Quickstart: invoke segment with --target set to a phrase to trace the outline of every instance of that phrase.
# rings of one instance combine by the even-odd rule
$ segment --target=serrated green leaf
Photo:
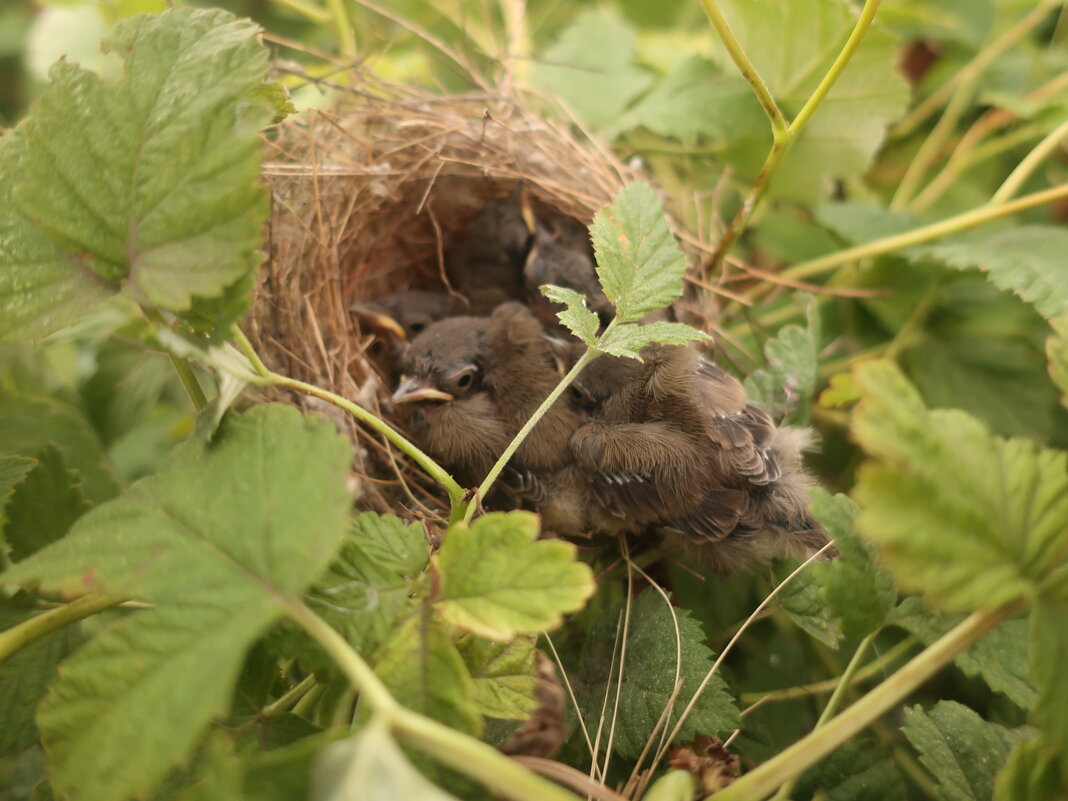
[[[1068,769],[1068,687],[1064,679],[1065,666],[1068,662],[1068,628],[1064,625],[1068,612],[1068,599],[1058,599],[1041,597],[1031,611],[1031,633],[1030,640],[1031,672],[1038,692],[1038,696],[1033,712],[1035,720],[1042,729],[1049,742],[1059,749],[1062,756],[1062,769]]]
[[[1040,449],[1032,440],[995,438],[978,420],[956,410],[927,411],[915,390],[890,362],[871,362],[857,367],[856,378],[865,395],[854,417],[853,433],[874,461],[863,466],[853,494],[862,509],[856,528],[877,543],[901,585],[921,590],[952,611],[992,606],[1032,594],[1033,582],[1055,568],[1068,536],[1068,465],[1064,453]]]
[[[434,621],[411,619],[397,629],[379,651],[374,668],[375,672],[398,701],[404,706],[476,737],[481,734],[483,723],[475,704],[475,686],[457,649],[440,624]]]
[[[19,561],[65,535],[70,528],[90,507],[83,494],[80,479],[77,473],[67,469],[62,452],[50,443],[38,453],[36,465],[18,486],[4,513],[6,520],[2,527],[4,538],[11,550],[10,557],[13,561]]]
[[[1060,403],[1068,409],[1068,314],[1051,321],[1055,333],[1048,338],[1046,348],[1048,363],[1048,369],[1050,376],[1061,392]]]
[[[918,705],[905,711],[906,724],[903,729],[907,738],[920,753],[920,760],[938,780],[942,798],[948,801],[987,801],[993,797],[994,777],[1016,744],[1033,736],[1033,730],[1026,728],[1012,730],[984,720],[971,709],[953,701],[941,701],[928,712]]]
[[[809,491],[814,499],[810,512],[827,529],[840,553],[839,557],[828,563],[813,565],[812,569],[823,586],[823,595],[831,608],[840,619],[843,633],[848,637],[859,640],[882,627],[898,599],[889,573],[877,567],[873,560],[873,548],[860,540],[852,529],[857,510],[855,504],[845,495],[831,495],[820,488]]]
[[[909,99],[909,86],[895,68],[899,42],[876,25],[872,28],[778,170],[769,192],[808,201],[829,196],[833,179],[846,179],[864,173],[883,141],[889,124],[905,112]],[[856,20],[856,9],[835,0],[768,0],[759,4],[742,0],[723,0],[720,5],[739,41],[789,120],[799,112],[840,52]],[[755,175],[767,151],[770,138],[764,125],[753,147],[737,147],[737,163]],[[726,68],[733,68],[725,51],[718,48],[714,55]],[[735,161],[735,153],[726,156]]]
[[[884,801],[907,798],[907,791],[892,753],[885,745],[869,738],[849,741],[804,774],[798,781],[794,798],[815,797],[819,796],[827,801]]]
[[[992,690],[1002,693],[1023,709],[1032,709],[1036,696],[1035,689],[1028,679],[1029,664],[1028,655],[1028,621],[1012,619],[997,626],[976,643],[955,658],[955,665],[967,675],[980,677]],[[924,609],[920,598],[912,597],[904,600],[892,613],[890,622],[910,632],[926,645],[930,645],[963,621],[963,615],[939,615]]]
[[[576,115],[596,131],[610,123],[623,111],[629,100],[642,92],[650,84],[651,78],[632,63],[636,34],[630,25],[616,15],[605,11],[592,9],[578,15],[554,43],[541,54],[531,73],[531,81],[554,97],[561,98]]]
[[[686,260],[669,228],[660,200],[650,186],[643,182],[634,182],[620,191],[613,203],[598,212],[590,229],[596,256],[598,277],[607,297],[616,306],[616,319],[621,323],[636,321],[645,315],[666,306],[682,294],[682,280],[686,267]]]
[[[423,801],[459,801],[455,797],[445,792],[422,776],[409,761],[390,735],[385,722],[374,721],[351,739],[329,746],[316,763],[313,771],[310,801],[347,801],[358,798],[362,801],[397,801],[404,799]]]
[[[13,494],[15,486],[24,480],[27,475],[37,464],[37,460],[31,457],[19,456],[5,456],[0,456],[0,532],[4,521],[4,511],[6,506]]]
[[[938,261],[950,267],[963,270],[976,268],[985,272],[990,280],[1001,289],[1011,291],[1036,308],[1046,319],[1068,314],[1068,271],[1064,267],[1064,257],[1068,249],[1068,230],[1046,226],[1023,226],[960,242],[935,244],[918,250],[918,254]]]
[[[216,298],[259,266],[263,222],[269,209],[266,193],[258,178],[261,150],[257,132],[271,121],[276,109],[262,91],[268,68],[267,50],[257,41],[258,27],[225,11],[182,8],[156,16],[140,16],[120,22],[105,45],[125,59],[125,75],[109,83],[73,64],[61,62],[50,71],[52,81],[24,125],[27,142],[24,183],[14,191],[16,207],[53,239],[73,251],[90,255],[86,266],[109,281],[125,281],[125,290],[139,302],[178,312],[190,311],[196,298]]]
[[[96,505],[115,496],[120,488],[97,436],[78,409],[71,405],[53,399],[22,396],[14,393],[0,393],[0,453],[16,454],[33,457],[49,442],[62,452],[66,467],[77,472],[81,478],[86,498]]]
[[[778,595],[783,610],[796,625],[831,649],[837,649],[842,636],[841,623],[837,616],[833,614],[824,597],[822,583],[814,570],[805,570],[793,578]],[[793,565],[783,564],[774,571],[774,583],[778,586],[793,570]]]
[[[752,372],[743,382],[751,403],[775,411],[782,416],[788,415],[801,423],[807,423],[808,410],[817,385],[817,378],[820,323],[815,304],[809,304],[809,324],[805,327],[791,325],[785,326],[765,345],[764,350],[767,367]]]
[[[1068,795],[1068,776],[1061,763],[1062,752],[1041,736],[1017,744],[1002,769],[996,777],[993,801],[1060,801]]]
[[[460,524],[451,526],[433,562],[439,574],[440,586],[435,608],[447,622],[490,639],[509,640],[518,634],[539,632],[559,625],[563,614],[579,610],[594,590],[592,572],[588,566],[575,560],[575,546],[559,540],[538,540],[538,518],[529,512],[493,513],[482,516],[469,528]]]
[[[565,304],[567,308],[563,311],[557,312],[557,316],[565,327],[587,345],[592,345],[597,336],[601,324],[597,314],[587,308],[585,296],[573,290],[563,287],[552,285],[545,285],[539,288],[544,296],[555,303]]]
[[[659,594],[649,590],[636,597],[632,603],[618,707],[615,711],[616,732],[613,750],[622,757],[632,759],[638,756],[667,706],[675,688],[677,665],[682,683],[667,725],[668,730],[672,729],[714,662],[714,653],[703,644],[704,638],[699,625],[686,610],[676,609],[680,642],[676,641],[676,629],[671,610]],[[623,610],[619,604],[606,610],[590,628],[582,654],[582,663],[577,694],[589,731],[596,730],[606,692],[609,698],[609,716],[615,703],[617,685],[615,674],[608,680],[615,650],[618,670],[617,626]],[[738,712],[722,678],[714,674],[679,733],[678,741],[691,740],[697,732],[710,736],[735,729],[738,723]],[[681,663],[677,658],[681,647]]]
[[[324,568],[345,530],[350,500],[345,488],[351,449],[323,419],[303,418],[295,409],[275,404],[227,418],[210,446],[190,441],[174,451],[158,473],[131,486],[120,498],[98,507],[79,520],[69,535],[14,566],[0,577],[4,583],[39,583],[47,590],[73,594],[97,592],[143,599],[156,605],[118,622],[69,659],[41,709],[39,719],[58,789],[89,801],[112,801],[151,790],[173,765],[186,757],[211,719],[226,711],[245,650],[282,611],[286,597],[296,598]]]
[[[538,681],[538,673],[535,661],[535,636],[520,637],[508,643],[496,643],[469,634],[458,642],[457,647],[475,686],[475,700],[479,713],[485,716],[505,720],[526,720],[538,705],[533,692]]]
[[[38,705],[56,675],[58,663],[79,645],[83,638],[78,626],[63,627],[26,645],[0,664],[0,755],[6,755],[29,747],[38,739],[38,730],[34,719]],[[8,611],[5,605],[0,607],[0,630],[8,629],[33,616],[25,612]]]
[[[646,324],[631,323],[620,325],[612,330],[599,345],[600,350],[610,355],[641,360],[640,352],[645,345],[655,342],[670,345],[682,345],[695,340],[704,340],[711,339],[708,335],[686,324],[660,321]]]
[[[12,188],[23,181],[26,144],[24,127],[0,135],[0,340],[39,339],[75,321],[93,306],[119,290],[118,285],[112,285],[88,268],[82,259],[49,239],[16,211],[12,196]]]

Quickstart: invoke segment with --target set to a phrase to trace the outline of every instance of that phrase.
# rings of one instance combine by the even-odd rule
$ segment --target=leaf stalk
[[[0,664],[26,645],[62,627],[123,603],[128,598],[108,595],[88,595],[24,621],[0,633]]]

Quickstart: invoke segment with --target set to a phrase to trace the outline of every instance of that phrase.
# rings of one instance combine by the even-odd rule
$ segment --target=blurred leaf
[[[1002,693],[1022,709],[1032,709],[1037,694],[1029,680],[1028,639],[1028,624],[1026,620],[1012,619],[1001,624],[955,658],[955,665],[968,676],[978,676],[994,691]],[[962,615],[938,615],[924,609],[922,602],[918,597],[906,598],[893,612],[890,621],[918,637],[926,645],[930,645],[964,620]]]
[[[853,434],[874,460],[863,466],[853,494],[861,509],[857,529],[876,542],[901,585],[924,591],[952,611],[990,607],[1032,594],[1034,581],[1053,568],[1068,536],[1068,470],[1064,453],[1040,449],[1033,441],[1018,439],[1005,440],[991,435],[979,421],[957,410],[928,411],[898,369],[888,362],[868,362],[857,367],[856,378],[865,395],[854,416]]]
[[[490,513],[479,518],[469,527],[459,524],[450,527],[433,563],[439,574],[440,587],[434,606],[445,621],[490,639],[509,640],[517,634],[534,633],[559,625],[564,613],[578,611],[595,589],[589,566],[575,560],[575,546],[560,540],[538,540],[538,517],[528,512],[517,511],[509,513]]]
[[[574,113],[595,131],[616,120],[631,99],[642,92],[651,83],[651,77],[633,64],[636,35],[631,26],[614,14],[592,9],[580,13],[558,39],[540,55],[531,73],[532,82],[552,96],[562,99]]]
[[[611,355],[641,360],[640,350],[647,344],[655,342],[671,345],[684,345],[691,341],[709,339],[708,335],[686,324],[661,321],[645,324],[630,323],[621,325],[611,331],[600,344],[600,350]]]
[[[259,266],[263,223],[268,211],[266,192],[258,177],[262,148],[257,132],[272,120],[274,109],[261,90],[268,70],[268,51],[257,41],[258,27],[227,12],[185,8],[121,21],[105,45],[122,56],[127,65],[123,77],[108,83],[71,63],[60,62],[51,69],[52,81],[24,125],[27,143],[24,183],[14,191],[16,207],[54,240],[83,255],[83,266],[109,281],[124,281],[126,291],[141,303],[184,313],[194,307],[194,298],[218,298]],[[248,303],[244,296],[230,299],[229,320],[236,321]],[[95,143],[91,150],[81,146],[87,139]]]
[[[977,268],[985,272],[991,281],[1000,288],[1011,291],[1035,306],[1039,313],[1048,318],[1068,314],[1068,270],[1064,270],[1064,258],[1068,250],[1068,231],[1061,228],[1038,226],[1024,226],[961,242],[935,244],[919,249],[919,253],[957,269]]]
[[[754,405],[775,411],[778,415],[789,415],[794,422],[807,423],[808,411],[817,383],[818,354],[820,334],[820,320],[815,304],[808,304],[808,326],[791,325],[784,326],[763,348],[768,367],[755,370],[744,381],[746,392]]]
[[[24,126],[0,135],[0,339],[38,339],[75,321],[92,307],[118,290],[94,272],[85,268],[81,258],[52,241],[17,212],[12,197],[12,188],[24,180],[24,158],[27,151]]]
[[[11,550],[10,557],[12,561],[20,561],[43,547],[64,536],[71,527],[90,507],[83,494],[80,478],[76,472],[67,469],[62,452],[49,443],[37,455],[37,463],[16,488],[14,495],[5,511],[6,522],[2,527],[4,538]]]
[[[675,687],[677,669],[682,686],[673,704],[667,727],[670,732],[714,662],[714,653],[704,645],[700,625],[684,610],[676,609],[679,640],[671,611],[659,593],[649,590],[633,599],[616,717],[616,732],[613,750],[622,758],[633,759],[639,755],[670,700]],[[595,731],[606,694],[609,699],[607,715],[611,716],[616,697],[617,675],[608,676],[617,650],[616,638],[617,626],[623,611],[620,605],[606,610],[590,628],[582,654],[582,666],[576,690],[589,731]],[[711,736],[732,730],[738,724],[738,712],[722,678],[717,674],[710,680],[680,732],[678,741],[690,740],[698,732]],[[618,652],[613,669],[619,670]]]
[[[872,28],[782,164],[769,191],[775,194],[812,202],[828,195],[834,179],[849,179],[864,172],[884,140],[888,125],[905,112],[909,99],[909,87],[894,67],[898,46],[896,39],[876,26]],[[768,0],[759,4],[742,0],[722,0],[721,7],[741,45],[789,120],[799,112],[840,52],[857,18],[852,7],[836,0]],[[765,125],[756,147],[735,149],[738,165],[755,174],[771,140]],[[731,69],[726,53],[717,49],[716,58]]]
[[[830,607],[840,619],[843,633],[848,637],[858,640],[879,629],[884,625],[897,600],[890,575],[876,565],[873,559],[874,548],[860,540],[853,531],[853,522],[857,512],[855,504],[845,495],[831,495],[821,489],[812,489],[811,494],[815,499],[809,511],[827,529],[840,553],[839,557],[828,563],[819,563],[812,566],[813,571],[823,584],[823,595]]]
[[[697,777],[688,771],[675,769],[669,771],[654,782],[642,797],[646,801],[690,801],[697,796],[699,790]]]
[[[1060,751],[1062,772],[1068,770],[1068,685],[1065,681],[1064,671],[1068,661],[1068,628],[1065,623],[1068,612],[1068,597],[1055,598],[1041,597],[1032,609],[1030,647],[1032,676],[1038,691],[1038,697],[1033,710],[1034,719],[1042,729],[1047,739]]]
[[[585,344],[592,345],[597,336],[601,324],[597,314],[587,308],[585,296],[571,289],[553,285],[544,285],[540,289],[544,296],[555,303],[565,304],[567,309],[556,313],[563,325]]]
[[[1061,752],[1041,736],[1036,738],[1017,743],[995,781],[994,801],[1059,801],[1068,795],[1068,777],[1061,763]]]
[[[887,799],[902,799],[908,797],[902,777],[892,754],[886,746],[870,738],[862,738],[848,742],[802,775],[797,784],[795,798],[819,797],[829,801],[883,801]]]
[[[78,625],[68,625],[27,644],[0,664],[0,755],[7,755],[29,747],[39,738],[35,717],[38,705],[56,676],[58,663],[79,645],[83,638]],[[30,613],[10,611],[0,604],[0,630],[6,630],[30,618]]]
[[[1061,392],[1060,399],[1062,405],[1068,408],[1068,314],[1050,321],[1055,333],[1047,339],[1046,349],[1048,360],[1048,368],[1050,376]]]
[[[86,498],[96,505],[115,496],[119,487],[96,434],[74,406],[46,398],[32,398],[11,393],[0,393],[0,452],[35,457],[44,445],[51,443],[62,452],[65,466],[77,472],[81,479]]]
[[[14,456],[0,455],[0,532],[4,519],[4,510],[14,491],[14,487],[24,480],[28,473],[37,465],[37,459],[21,456]]]
[[[643,182],[635,182],[622,189],[612,204],[598,211],[590,230],[596,255],[598,276],[608,298],[616,306],[616,317],[621,323],[634,321],[666,306],[683,293],[682,279],[686,268],[686,260],[669,228],[660,200],[650,186]]]
[[[1033,730],[1026,728],[1013,730],[983,720],[976,712],[956,702],[942,700],[927,712],[919,705],[905,711],[906,724],[902,731],[920,754],[920,760],[939,782],[941,797],[949,801],[987,801],[993,797],[994,777],[1015,745],[1033,735]]]
[[[155,606],[118,621],[67,661],[38,715],[57,788],[87,801],[108,801],[150,791],[176,762],[184,760],[212,718],[225,713],[247,648],[281,612],[286,598],[296,598],[325,567],[345,529],[350,500],[345,488],[350,448],[325,421],[303,417],[291,407],[259,406],[243,415],[229,417],[210,446],[190,441],[174,451],[158,473],[137,483],[114,501],[97,507],[79,521],[69,535],[9,569],[0,580],[17,584],[39,583],[49,591],[80,595],[91,592],[137,597]]]
[[[466,733],[477,736],[481,734],[482,721],[475,703],[475,686],[457,649],[438,622],[411,619],[394,632],[378,653],[374,670],[395,698],[404,706]]]
[[[458,801],[455,797],[442,790],[422,776],[409,761],[389,733],[386,723],[373,722],[350,739],[333,745],[326,749],[314,767],[309,801],[349,801],[354,798],[363,801],[397,801],[404,799],[423,801]]]
[[[819,396],[819,406],[826,408],[841,408],[850,407],[860,400],[861,394],[856,384],[852,373],[838,373],[829,379],[828,386]]]
[[[922,222],[907,211],[892,211],[884,207],[871,205],[860,201],[849,201],[845,202],[821,204],[813,210],[817,220],[848,243],[861,244],[907,232],[920,226]]]
[[[533,691],[539,679],[535,659],[535,637],[519,637],[508,643],[495,643],[470,634],[459,641],[458,650],[475,685],[475,700],[479,713],[486,716],[506,720],[526,720],[537,706]]]

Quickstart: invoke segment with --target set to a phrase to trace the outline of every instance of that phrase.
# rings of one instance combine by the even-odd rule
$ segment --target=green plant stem
[[[841,683],[841,676],[827,680],[805,685],[767,692],[752,692],[740,694],[739,699],[743,704],[750,705],[754,703],[790,700],[833,692]],[[914,636],[908,636],[884,654],[856,671],[850,681],[850,686],[855,686],[884,671],[888,665],[893,664],[909,651],[914,648],[918,641]]]
[[[299,683],[281,696],[273,702],[263,707],[259,713],[261,717],[269,717],[287,709],[298,701],[316,685],[316,676],[313,674],[306,677]]]
[[[0,633],[0,663],[28,644],[62,627],[123,603],[128,598],[108,595],[88,595],[24,621]]]
[[[717,794],[717,801],[760,801],[784,782],[794,778],[837,748],[891,708],[994,627],[1026,606],[1025,601],[1016,601],[996,609],[977,611],[911,660],[888,679],[818,730],[814,731]]]
[[[975,57],[939,89],[920,104],[894,127],[889,134],[891,138],[902,138],[912,133],[943,105],[963,83],[980,74],[994,61],[1036,27],[1051,9],[1060,4],[1064,0],[1043,0],[1035,9],[997,39],[977,53]]]
[[[261,383],[286,388],[321,399],[344,410],[379,433],[416,462],[421,468],[444,488],[448,494],[451,504],[450,523],[461,518],[465,509],[463,488],[440,465],[383,420],[371,412],[332,392],[298,380],[289,378],[270,371],[264,364],[243,332],[235,326],[233,336],[239,347],[261,378]]]
[[[302,717],[311,718],[310,712],[325,692],[325,687],[321,684],[315,684],[301,696],[292,709],[292,713]]]
[[[836,712],[845,694],[860,667],[861,662],[874,641],[878,629],[868,635],[860,642],[845,669],[840,677],[832,694],[820,715],[812,731],[820,730]],[[788,801],[796,783],[796,775],[783,783],[774,797],[775,801]]]
[[[355,58],[356,52],[354,32],[352,26],[344,0],[326,0],[329,11],[329,18],[332,23],[338,42],[339,49],[342,55],[351,58]]]
[[[788,124],[764,83],[745,55],[714,0],[702,0],[702,4],[743,75],[753,88],[771,121],[773,138],[772,146],[759,173],[741,207],[725,230],[706,269],[707,275],[715,272],[742,231],[766,192],[775,173],[820,104],[831,90],[864,38],[875,16],[881,0],[866,0],[858,19],[842,49],[816,88],[794,120]]]
[[[317,24],[322,25],[329,23],[332,19],[331,13],[325,10],[303,0],[274,0],[275,3],[291,10],[299,14],[309,20]]]
[[[1065,121],[1041,141],[1016,167],[991,198],[990,203],[994,205],[998,205],[1011,199],[1044,160],[1053,153],[1068,136],[1068,121]]]
[[[183,386],[197,411],[202,410],[207,404],[207,399],[191,365],[187,359],[167,350],[168,355]],[[166,326],[159,312],[151,309],[143,309],[145,315],[148,320],[158,326]]]
[[[1025,196],[996,206],[984,206],[930,225],[897,235],[890,236],[798,264],[781,272],[782,277],[792,279],[804,279],[827,272],[838,267],[858,260],[891,253],[976,227],[996,219],[1045,204],[1063,197],[1068,197],[1068,183]],[[746,294],[747,299],[756,299],[770,291],[770,285],[760,283]]]
[[[360,692],[361,698],[390,728],[443,763],[481,782],[494,791],[509,798],[533,801],[580,801],[577,796],[526,769],[487,744],[401,706],[367,664],[336,631],[299,601],[285,600],[286,613],[314,638],[334,660],[353,686]]]
[[[477,489],[475,498],[477,502],[486,496],[495,481],[517,449],[555,402],[577,377],[587,364],[600,354],[592,345],[587,350],[533,413],[509,444]],[[470,522],[477,508],[477,503],[470,503],[462,519],[466,523]],[[598,341],[602,341],[615,326],[616,322],[614,319],[606,328]]]
[[[773,131],[785,131],[788,127],[786,119],[767,86],[742,48],[729,24],[715,0],[701,0],[701,4],[706,14],[712,23],[732,60],[745,80],[749,83],[769,120]]]

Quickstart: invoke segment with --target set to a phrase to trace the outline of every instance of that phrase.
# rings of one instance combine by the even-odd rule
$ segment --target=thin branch
[[[1068,121],[1065,121],[1040,142],[1016,167],[991,198],[990,203],[996,205],[1002,204],[1012,198],[1041,163],[1055,151],[1068,136]]]

